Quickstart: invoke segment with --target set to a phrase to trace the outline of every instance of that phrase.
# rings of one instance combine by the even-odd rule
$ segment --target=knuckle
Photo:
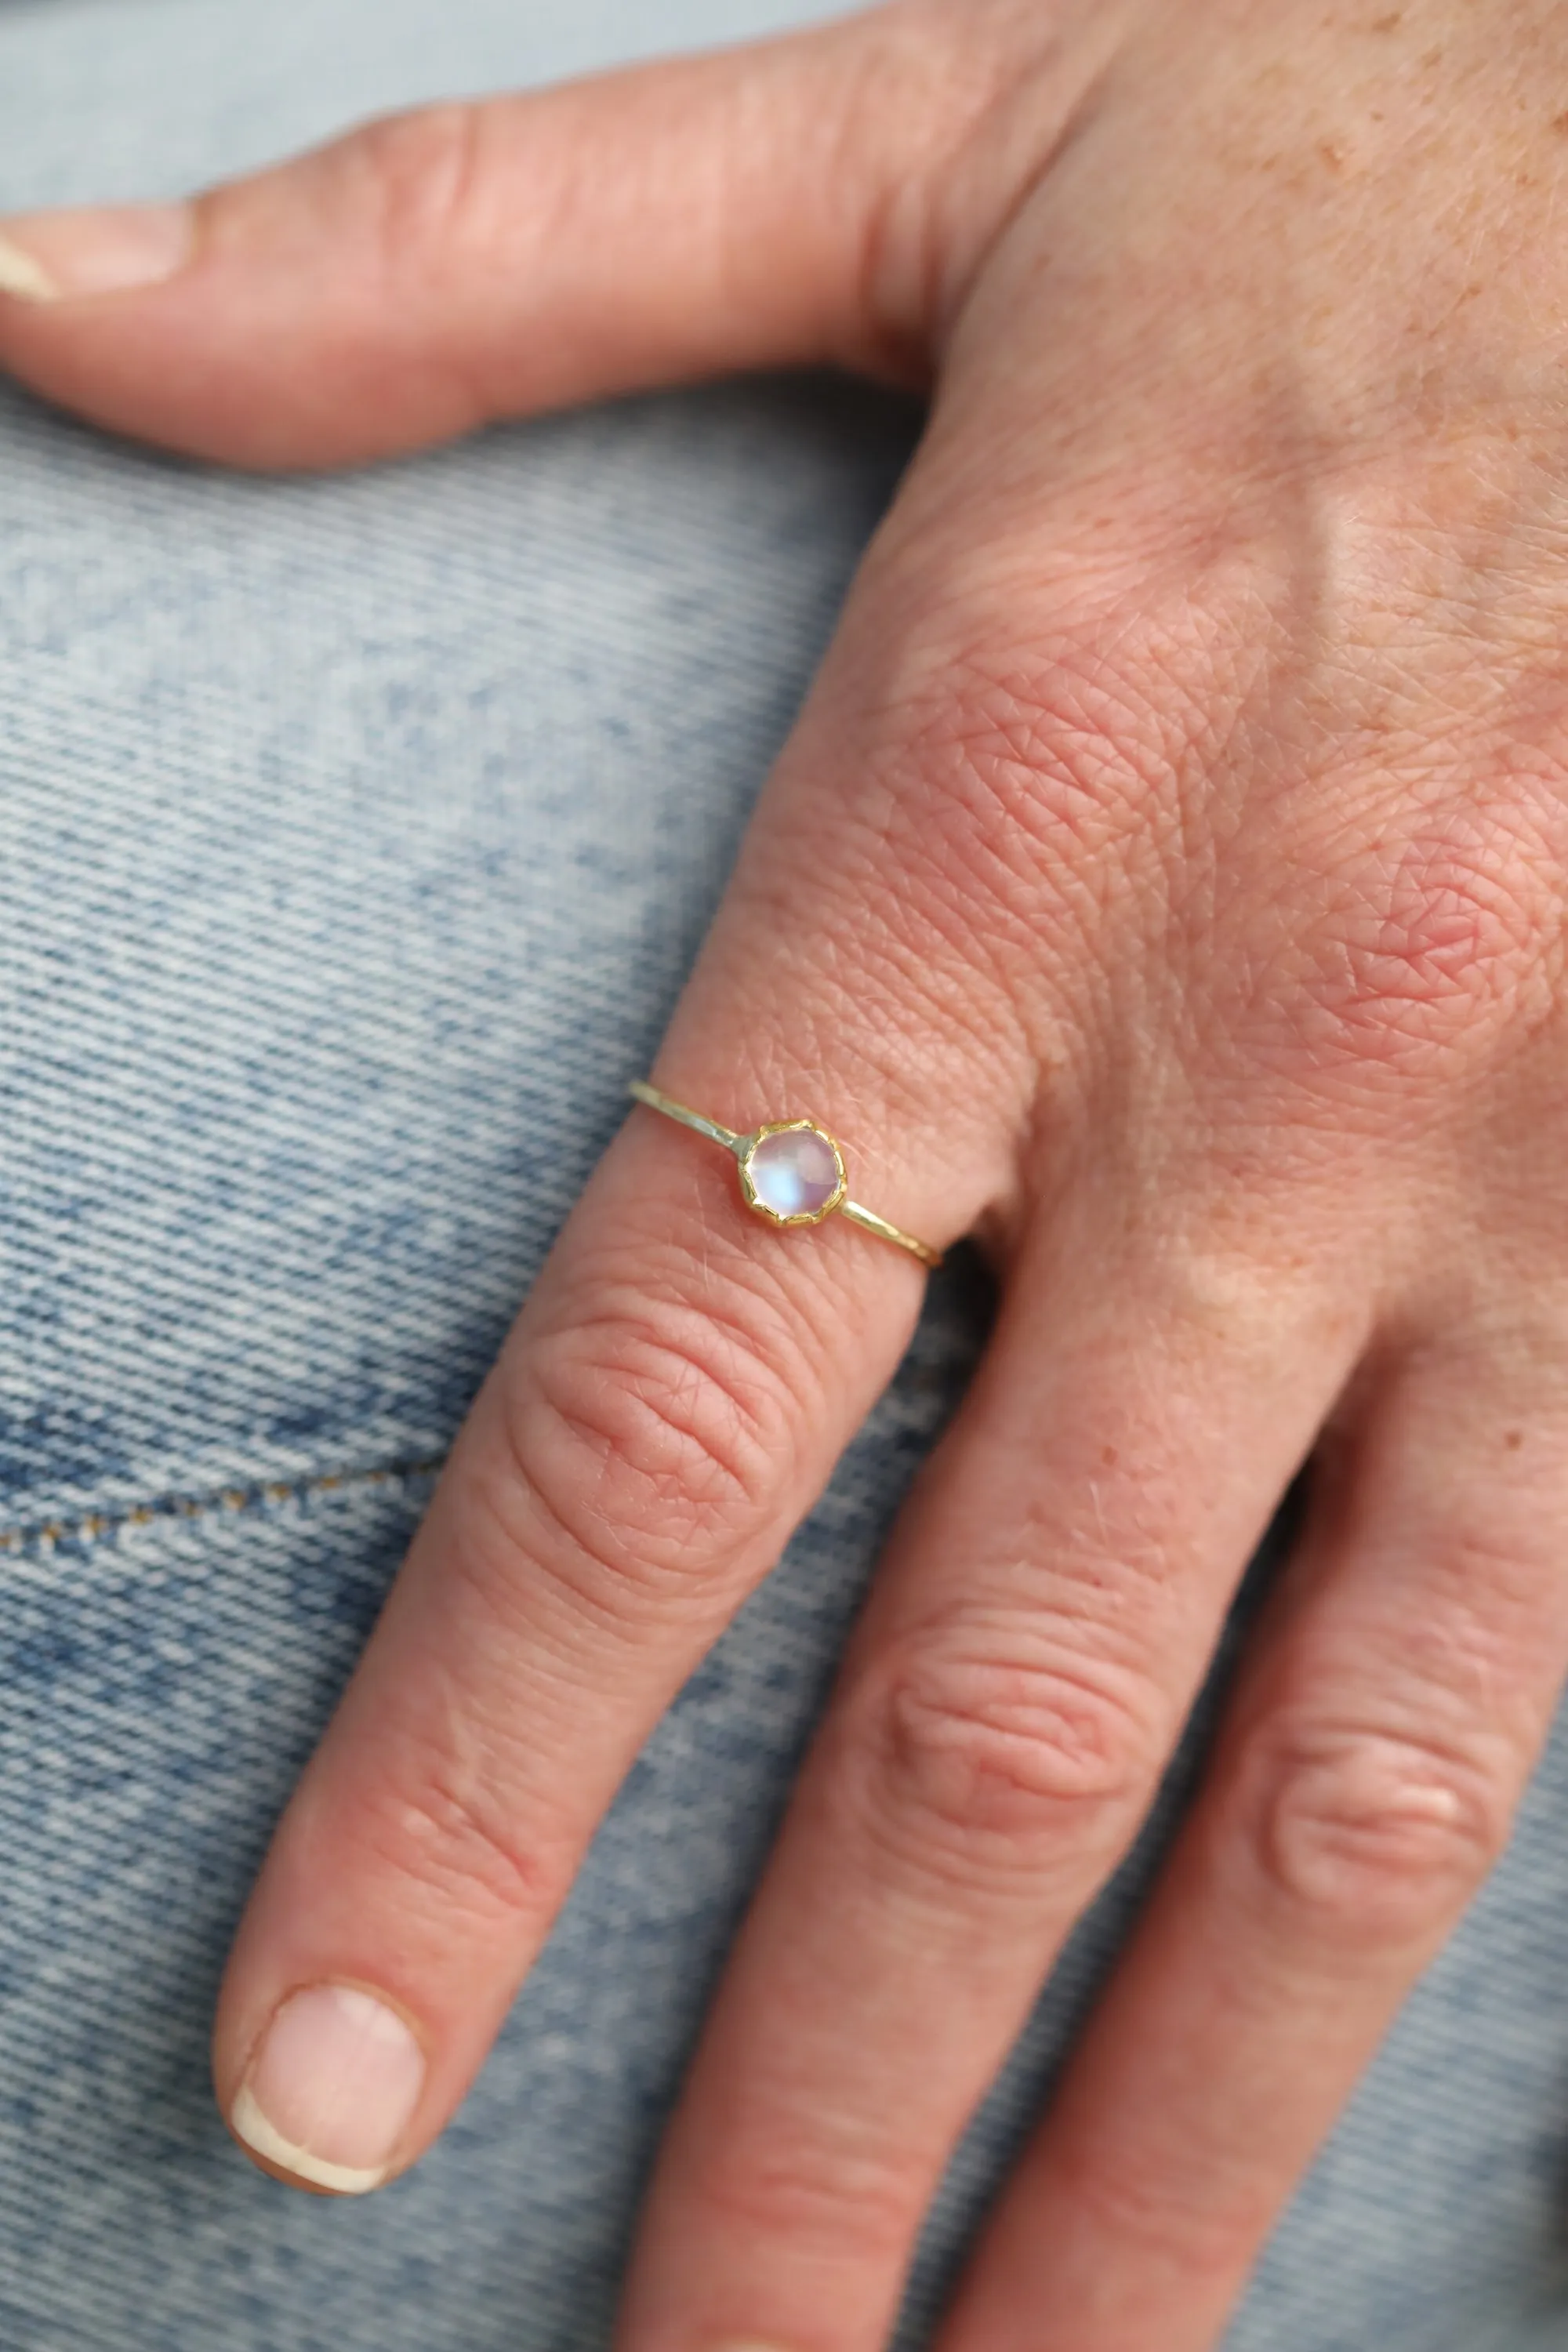
[[[567,1535],[579,1559],[623,1591],[645,1581],[660,1594],[697,1578],[771,1519],[774,1497],[792,1486],[803,1425],[804,1368],[789,1364],[779,1332],[759,1329],[761,1317],[648,1296],[572,1326],[538,1344],[508,1409],[509,1472]]]
[[[1004,628],[987,615],[975,618],[973,637],[947,645],[923,681],[903,697],[893,751],[936,788],[939,803],[973,825],[990,856],[1013,841],[1018,877],[1029,883],[1086,856],[1113,849],[1158,824],[1185,725],[1198,723],[1190,691],[1160,674],[1155,623],[1141,614],[1118,620],[1114,656],[1102,652],[1083,631],[1043,616],[1037,631],[1020,637],[1016,615]]]
[[[1306,1723],[1271,1727],[1240,1775],[1249,1792],[1249,1845],[1267,1888],[1321,1937],[1361,1948],[1424,1941],[1442,1929],[1474,1893],[1506,1843],[1510,1809],[1506,1774],[1481,1748],[1425,1743],[1399,1734]]]
[[[917,2163],[888,2139],[877,2116],[875,2137],[846,2118],[799,2115],[794,2102],[781,2113],[769,2102],[749,2116],[740,2147],[726,2136],[716,2147],[711,2160],[699,2161],[694,2186],[699,2202],[719,2230],[742,2242],[771,2240],[804,2252],[866,2263],[895,2263],[907,2249],[911,2216],[919,2210],[925,2185]]]
[[[449,101],[375,120],[356,132],[344,152],[356,175],[360,198],[370,221],[372,247],[382,256],[387,275],[398,277],[449,267],[453,246],[464,236],[477,210],[484,180],[484,110],[475,103]]]
[[[536,1929],[554,1916],[570,1881],[570,1864],[543,1843],[531,1844],[495,1792],[504,1777],[477,1769],[451,1752],[415,1754],[364,1802],[361,1819],[353,1825],[355,1852],[371,1855],[438,1904],[443,1922],[456,1914],[477,1924],[521,1921]]]
[[[1092,1030],[1109,926],[1130,910],[1141,931],[1157,930],[1176,898],[1247,689],[1247,623],[1273,586],[1258,578],[1263,554],[1237,537],[1178,567],[1129,549],[1121,534],[1089,530],[1069,518],[1050,551],[986,548],[984,577],[970,577],[964,551],[943,540],[913,572],[922,583],[937,571],[945,583],[940,604],[909,614],[863,769],[866,788],[909,810],[903,864],[940,923],[973,926],[975,905],[987,908],[986,944],[1005,975],[1033,999],[1046,959],[1057,1018]],[[1124,493],[1129,538],[1148,537],[1144,505]]]
[[[1528,1030],[1549,1014],[1559,986],[1566,901],[1560,856],[1531,824],[1526,803],[1489,810],[1478,801],[1458,806],[1377,852],[1362,854],[1334,885],[1334,910],[1318,936],[1297,1014],[1311,1062],[1329,1059],[1416,1071],[1490,1052],[1505,1029]]]
[[[1054,1864],[1073,1871],[1118,1846],[1145,1800],[1158,1768],[1157,1710],[1139,1676],[1082,1650],[1038,1622],[1023,1629],[959,1623],[929,1630],[868,1668],[848,1700],[842,1734],[849,1753],[858,1809],[899,1862],[965,1883],[989,1874],[1040,1875]]]
[[[1223,2176],[1210,2164],[1194,2168],[1188,2176],[1174,2170],[1160,2144],[1152,2151],[1120,2144],[1076,2149],[1070,2179],[1061,2186],[1075,2218],[1088,2224],[1094,2242],[1116,2244],[1129,2260],[1150,2260],[1197,2289],[1205,2280],[1233,2290],[1236,2278],[1274,2216],[1269,2185],[1248,2165],[1238,2178]]]

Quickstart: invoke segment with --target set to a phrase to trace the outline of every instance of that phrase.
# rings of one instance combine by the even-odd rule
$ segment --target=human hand
[[[978,1229],[1005,1277],[991,1353],[900,1526],[711,2017],[655,2183],[623,2318],[623,2352],[867,2352],[882,2339],[931,2187],[1068,1928],[1129,1844],[1205,1668],[1240,1570],[1295,1467],[1320,1446],[1306,1537],[1247,1658],[1203,1790],[1155,1899],[972,2262],[941,2352],[1192,2352],[1213,2342],[1263,2235],[1395,2009],[1500,1847],[1568,1664],[1564,924],[1568,464],[1562,371],[1568,26],[1545,0],[1414,0],[1373,17],[1279,1],[897,8],[773,47],[384,126],[174,214],[19,223],[3,309],[0,359],[37,387],[118,428],[246,465],[337,464],[566,399],[737,365],[827,359],[937,387],[932,426],[765,799],[655,1075],[733,1127],[807,1112],[844,1139],[857,1194],[936,1244]],[[782,1546],[899,1357],[919,1304],[916,1264],[838,1221],[783,1236],[746,1218],[721,1153],[639,1108],[592,1181],[480,1398],[361,1666],[279,1828],[237,1942],[216,2025],[218,2095],[273,2169],[364,2188],[411,2163],[450,2117],[550,1927],[596,1822],[659,1711]]]

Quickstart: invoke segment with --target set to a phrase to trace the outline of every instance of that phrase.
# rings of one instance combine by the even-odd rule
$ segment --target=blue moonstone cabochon
[[[840,1164],[829,1138],[814,1129],[803,1127],[763,1136],[752,1149],[747,1165],[757,1202],[779,1218],[819,1214],[833,1199],[841,1183]]]

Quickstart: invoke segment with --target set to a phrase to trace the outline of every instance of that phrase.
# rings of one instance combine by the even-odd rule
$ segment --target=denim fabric
[[[348,1673],[468,1397],[656,1039],[855,561],[912,446],[911,411],[837,385],[803,382],[626,404],[330,482],[239,481],[107,443],[7,394],[0,404],[0,2348],[32,2352],[589,2352],[606,2342],[617,2268],[660,2123],[890,1513],[960,1388],[984,1328],[984,1286],[961,1264],[941,1277],[907,1362],[784,1563],[689,1685],[636,1767],[489,2065],[448,2135],[410,2177],[364,2203],[310,2200],[257,2174],[229,2142],[209,2102],[206,2021],[226,1945],[271,1825]],[[1510,1854],[1416,1997],[1263,2263],[1230,2352],[1536,2352],[1568,2344],[1568,2287],[1557,2224],[1568,2138],[1568,1736],[1540,1773]],[[812,13],[785,0],[61,0],[0,9],[0,205],[174,188],[399,100],[522,80]],[[900,2342],[924,2343],[946,2279],[1124,1928],[1185,1778],[1183,1767],[1140,1854],[1079,1936],[952,2168],[923,2245]]]

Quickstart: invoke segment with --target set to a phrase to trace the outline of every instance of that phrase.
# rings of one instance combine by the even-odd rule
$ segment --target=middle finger
[[[1155,1243],[1120,1252],[1102,1210],[1025,1256],[981,1376],[895,1539],[712,2013],[649,2200],[620,2338],[627,2352],[809,2344],[815,2352],[873,2352],[892,2322],[912,2241],[947,2157],[1015,2037],[1065,1934],[1130,1844],[1203,1675],[1235,1583],[1360,1349],[1363,1309],[1298,1278],[1265,1276],[1225,1249]]]

